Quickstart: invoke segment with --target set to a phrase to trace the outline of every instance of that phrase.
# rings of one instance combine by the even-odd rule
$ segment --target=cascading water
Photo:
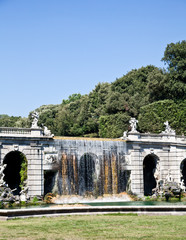
[[[120,140],[116,141],[90,140],[84,139],[86,140],[70,140],[65,139],[65,140],[59,142],[60,154],[59,160],[58,177],[57,182],[59,195],[66,196],[92,196],[96,197],[114,194],[118,194],[127,190],[130,176],[130,172],[125,168],[126,164],[125,156],[126,152],[126,143]]]

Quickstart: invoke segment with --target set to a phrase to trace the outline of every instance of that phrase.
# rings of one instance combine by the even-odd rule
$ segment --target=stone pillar
[[[144,195],[143,172],[143,160],[141,155],[140,146],[136,144],[133,145],[133,150],[131,152],[131,185],[131,189],[133,193],[139,195],[137,196],[142,196]]]
[[[32,144],[30,145],[30,149],[26,151],[26,154],[28,162],[28,185],[29,189],[28,192],[29,196],[39,196],[43,195],[44,191],[44,176],[42,162],[42,151],[41,146],[40,146]]]
[[[170,148],[169,146],[165,146],[161,149],[163,150],[159,153],[160,162],[161,176],[161,177],[164,181],[165,180],[167,175],[168,175],[169,167],[170,167],[169,162],[169,158]]]
[[[172,146],[170,147],[169,156],[169,166],[171,173],[171,175],[174,181],[178,183],[179,181],[180,183],[180,164],[179,157],[176,155],[178,154],[177,151],[176,146]]]
[[[43,136],[43,130],[40,128],[31,128],[31,136],[34,137],[38,137]]]

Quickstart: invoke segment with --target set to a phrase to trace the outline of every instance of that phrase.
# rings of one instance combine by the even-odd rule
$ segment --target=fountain
[[[1,207],[7,207],[13,204],[13,203],[20,204],[20,202],[26,202],[30,199],[29,198],[27,194],[28,192],[27,181],[24,181],[23,185],[19,194],[17,194],[17,188],[11,189],[8,185],[4,180],[5,175],[4,172],[7,166],[7,164],[0,164],[0,199]]]
[[[157,187],[152,190],[153,194],[153,196],[160,197],[158,196],[162,197],[165,196],[167,202],[171,197],[178,197],[180,201],[181,199],[181,195],[184,190],[185,192],[185,187],[183,181],[181,181],[178,183],[174,181],[171,175],[171,172],[169,168],[168,173],[165,179],[166,180],[164,180],[157,178],[156,179],[156,185]],[[158,176],[160,175],[158,174],[157,174]]]
[[[122,201],[131,200],[126,194],[122,194],[130,189],[130,170],[127,168],[128,160],[125,155],[126,149],[126,142],[121,140],[116,141],[87,139],[78,140],[74,139],[70,140],[59,141],[60,154],[58,155],[58,159],[53,165],[53,167],[45,171],[45,183],[49,181],[53,183],[48,191],[59,195],[58,202],[62,199],[66,202],[82,201],[92,200],[95,199],[99,200],[104,198],[108,200],[109,198],[113,201],[118,198]]]
[[[139,167],[136,163],[138,159],[138,151],[141,157],[142,151],[139,151],[139,147],[137,143],[140,142],[139,138],[144,137],[145,139],[144,143],[147,143],[147,137],[137,131],[137,120],[132,118],[130,122],[131,131],[123,133],[123,137],[119,139],[103,139],[69,138],[62,137],[62,140],[55,139],[55,141],[48,142],[37,146],[36,143],[32,143],[33,153],[35,147],[37,147],[36,164],[32,166],[33,174],[35,169],[41,172],[41,176],[38,174],[41,183],[45,182],[41,187],[43,193],[51,197],[57,195],[57,197],[53,198],[53,202],[58,204],[81,203],[99,203],[104,204],[104,202],[112,204],[112,207],[105,206],[94,208],[96,207],[82,206],[77,210],[76,206],[66,208],[59,206],[55,208],[35,209],[23,209],[7,211],[1,211],[0,217],[4,216],[12,218],[16,216],[41,216],[51,214],[85,213],[89,212],[94,213],[116,212],[121,211],[126,212],[137,211],[135,212],[147,211],[151,212],[156,211],[171,211],[185,214],[186,207],[161,207],[157,208],[153,206],[147,207],[141,206],[146,204],[146,202],[127,202],[131,200],[126,193],[135,187],[132,181],[141,182],[140,187],[144,183],[142,178],[144,169],[142,164],[145,163],[147,172],[150,170],[150,178],[148,174],[144,174],[148,185],[151,185],[145,189],[150,196],[153,188],[153,196],[165,196],[168,200],[172,195],[180,197],[183,189],[183,181],[177,184],[173,181],[170,170],[165,180],[165,174],[161,174],[159,158],[154,154],[154,150],[150,148],[150,153],[145,155],[144,160],[140,166],[142,171],[137,171],[137,177],[140,173],[141,178],[135,178],[134,171],[134,167]],[[28,191],[27,182],[25,181],[18,195],[15,195],[15,187],[20,186],[19,180],[16,185],[8,185],[13,189],[11,190],[5,182],[8,178],[6,172],[6,163],[0,166],[0,201],[6,203],[13,202],[28,201],[27,193]],[[165,121],[166,129],[160,136],[151,136],[163,139],[171,134],[171,136],[176,134]],[[32,130],[37,130],[38,114],[34,112],[33,119]],[[51,136],[51,132],[45,127],[42,137]],[[40,159],[38,154],[40,150],[42,154]],[[15,183],[15,178],[12,178],[12,173],[10,173],[11,178]],[[17,169],[17,173],[20,174],[20,169]],[[19,150],[16,148],[14,153]]]
[[[7,165],[5,164],[1,164],[0,167],[0,199],[1,207],[10,203],[12,203],[18,200],[17,196],[16,196],[13,194],[14,190],[17,190],[15,189],[11,190],[5,182],[4,179],[4,169],[5,169]]]

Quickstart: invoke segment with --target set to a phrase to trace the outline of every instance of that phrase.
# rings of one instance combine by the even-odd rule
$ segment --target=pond
[[[92,206],[148,206],[159,205],[157,206],[166,205],[186,205],[186,201],[182,202],[177,200],[173,201],[168,201],[170,202],[162,201],[137,201],[121,202],[88,202],[83,204],[86,204]]]

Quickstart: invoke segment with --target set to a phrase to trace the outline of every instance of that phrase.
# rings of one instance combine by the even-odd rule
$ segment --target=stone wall
[[[0,163],[3,164],[4,157],[10,152],[15,151],[19,151],[25,155],[28,161],[28,178],[29,196],[44,195],[44,174],[48,172],[54,173],[55,181],[54,190],[62,194],[78,194],[82,195],[91,193],[100,195],[105,194],[116,194],[128,190],[142,197],[144,193],[144,160],[146,156],[156,156],[159,160],[159,175],[164,180],[170,170],[172,178],[178,183],[181,177],[180,168],[180,164],[186,157],[186,141],[185,137],[179,137],[172,134],[163,133],[158,135],[152,134],[141,134],[137,132],[133,132],[126,134],[124,139],[95,139],[73,138],[55,138],[43,135],[41,129],[32,129],[32,131],[27,131],[23,134],[17,130],[13,132],[13,135],[3,132],[0,136]]]

